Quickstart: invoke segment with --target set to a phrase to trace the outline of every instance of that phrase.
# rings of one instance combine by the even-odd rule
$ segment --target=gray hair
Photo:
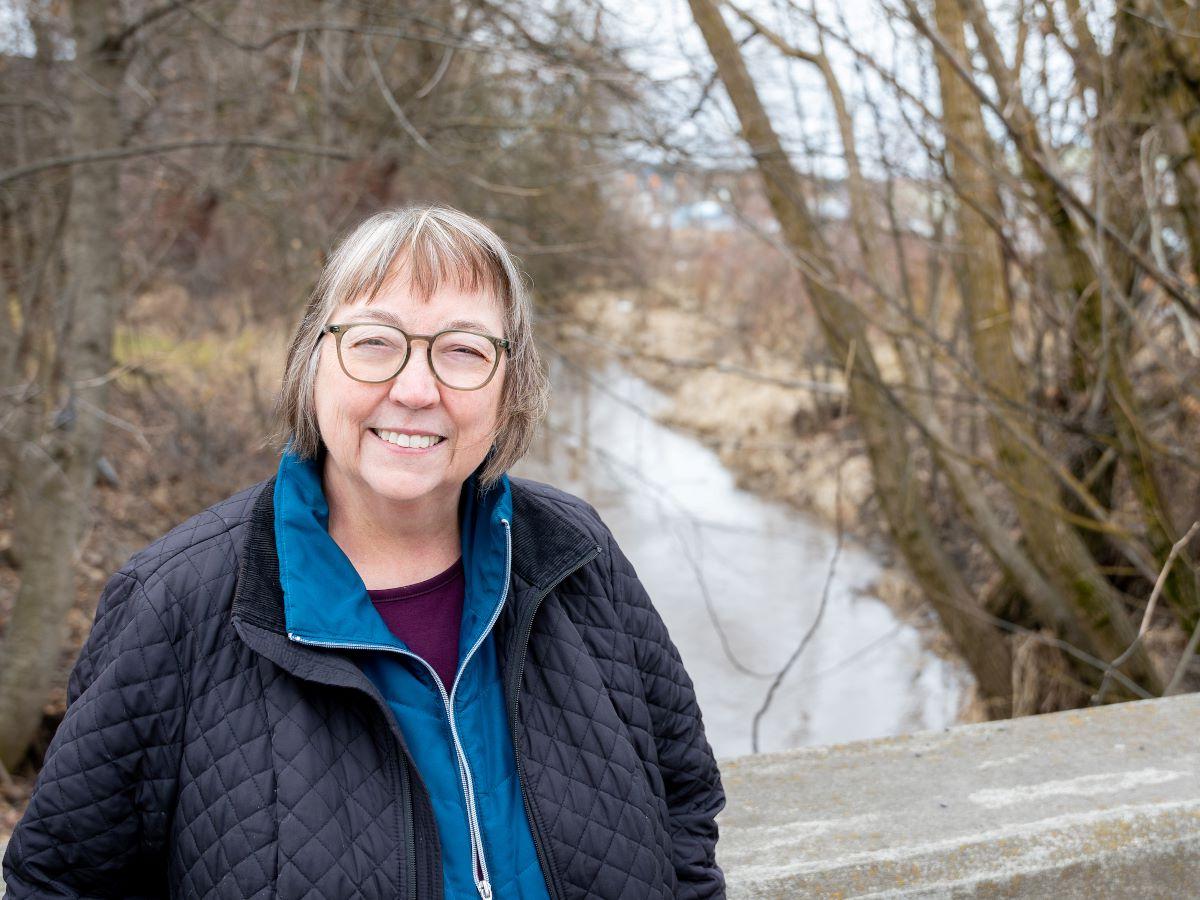
[[[504,377],[495,439],[480,476],[479,488],[488,489],[527,452],[536,426],[548,407],[549,385],[533,340],[532,302],[525,279],[501,239],[484,223],[460,211],[440,206],[416,206],[380,212],[361,223],[341,242],[325,266],[290,343],[278,407],[280,426],[277,439],[300,458],[315,459],[323,447],[316,416],[315,389],[319,343],[330,317],[339,306],[365,298],[368,302],[402,269],[414,294],[425,301],[443,287],[488,294],[500,301],[506,336],[512,343]]]

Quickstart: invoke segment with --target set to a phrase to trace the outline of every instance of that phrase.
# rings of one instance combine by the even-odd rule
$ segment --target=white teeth
[[[398,446],[421,449],[428,448],[444,439],[439,436],[432,436],[426,435],[418,436],[383,430],[375,430],[376,434],[382,439]]]

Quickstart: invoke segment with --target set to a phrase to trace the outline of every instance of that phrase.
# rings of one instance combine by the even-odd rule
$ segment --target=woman
[[[132,558],[109,582],[69,684],[69,706],[4,861],[10,896],[213,897],[716,897],[725,892],[714,852],[723,793],[688,675],[630,564],[590,505],[552,487],[504,475],[527,447],[548,391],[532,339],[530,300],[507,249],[487,226],[454,210],[422,207],[379,214],[360,225],[331,257],[291,344],[281,395],[286,446],[276,476],[199,514]]]

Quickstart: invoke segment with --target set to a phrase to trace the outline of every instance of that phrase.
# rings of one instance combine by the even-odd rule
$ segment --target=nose
[[[434,375],[430,366],[427,342],[410,344],[408,360],[401,371],[393,378],[389,391],[389,399],[411,408],[422,408],[437,404],[440,398],[440,386]]]

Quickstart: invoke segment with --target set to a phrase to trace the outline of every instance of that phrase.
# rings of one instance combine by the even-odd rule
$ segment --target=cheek
[[[316,375],[314,382],[314,404],[319,426],[327,440],[330,429],[336,427],[337,413],[337,386],[333,383],[332,374],[329,370],[327,356],[323,354],[318,363]]]
[[[323,357],[319,362],[314,387],[314,404],[320,433],[327,444],[350,432],[358,431],[363,420],[374,406],[375,400],[371,391],[355,389],[362,387],[344,378],[339,371],[331,371],[330,364],[336,369],[338,365],[336,360]]]
[[[461,453],[463,463],[470,462],[472,466],[477,463],[476,456],[482,458],[495,439],[497,405],[493,399],[461,397],[449,412],[456,432],[455,450],[456,456]]]
[[[499,411],[499,390],[486,396],[472,397],[470,407],[463,410],[460,421],[463,428],[475,434],[484,434],[495,430],[498,423]]]

